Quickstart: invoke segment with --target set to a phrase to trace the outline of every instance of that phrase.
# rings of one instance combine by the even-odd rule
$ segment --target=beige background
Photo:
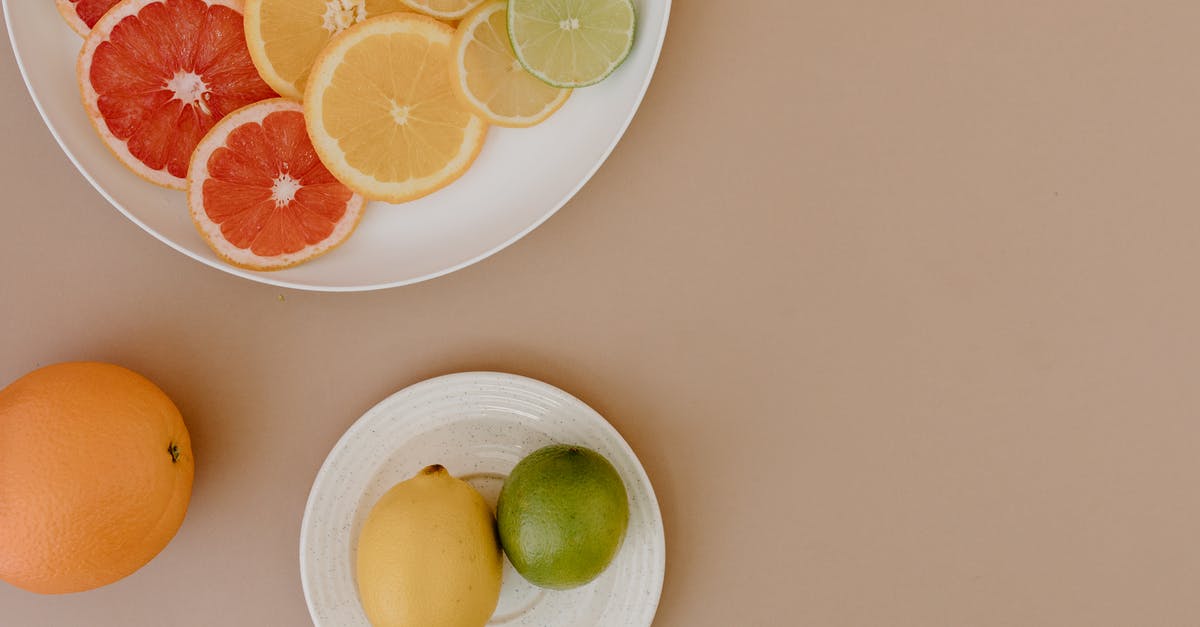
[[[26,95],[6,44],[0,56],[0,184],[7,193],[0,232],[0,383],[59,359],[106,359],[143,371],[175,397],[191,426],[199,467],[191,511],[176,540],[146,568],[112,587],[67,597],[37,597],[0,584],[0,623],[5,626],[304,625],[308,620],[297,573],[297,533],[308,488],[327,451],[352,420],[391,391],[433,375],[477,368],[536,376],[578,395],[609,418],[640,454],[658,491],[666,522],[669,570],[657,624],[671,626],[1188,626],[1200,624],[1200,385],[1200,209],[1200,3],[1170,0],[733,2],[677,1],[659,73],[627,136],[595,179],[561,213],[518,244],[481,264],[427,284],[356,296],[282,291],[225,275],[174,253],[109,208],[60,153]]]

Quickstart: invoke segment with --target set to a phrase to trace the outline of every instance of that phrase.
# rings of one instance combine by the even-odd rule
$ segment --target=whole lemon
[[[374,505],[362,530],[357,547],[357,581],[360,598],[367,617],[375,627],[480,627],[486,624],[497,606],[501,584],[502,554],[497,542],[492,512],[479,493],[464,481],[452,477],[444,467],[435,464],[392,488]]]
[[[0,391],[0,579],[37,593],[67,593],[91,589],[117,581],[142,567],[169,543],[185,517],[191,493],[194,471],[189,435],[177,407],[155,384],[128,369],[105,363],[79,362],[52,365],[31,372]]]
[[[627,492],[618,473],[609,461],[595,451],[580,446],[554,445],[537,450],[518,463],[503,485],[497,508],[498,528],[502,546],[516,570],[530,582],[541,587],[560,590],[577,587],[592,581],[605,570],[619,549],[628,525],[629,511]]]

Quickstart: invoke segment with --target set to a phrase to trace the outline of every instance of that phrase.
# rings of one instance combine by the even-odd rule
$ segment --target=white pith
[[[201,76],[195,73],[180,70],[166,83],[165,88],[173,93],[174,98],[180,100],[185,104],[197,107],[205,114],[211,114],[207,101],[209,97],[208,87]]]
[[[366,10],[364,0],[326,0],[326,9],[323,15],[323,28],[332,34],[337,34],[353,25],[366,19]]]

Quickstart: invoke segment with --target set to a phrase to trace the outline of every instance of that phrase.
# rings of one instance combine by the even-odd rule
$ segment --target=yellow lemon
[[[468,484],[451,476],[444,467],[435,464],[388,491],[372,509],[359,537],[356,572],[359,595],[367,617],[375,627],[483,627],[497,607],[501,584],[502,555],[497,540],[492,512],[479,494]]]
[[[459,96],[470,108],[492,124],[511,127],[528,127],[543,121],[559,109],[571,94],[571,90],[553,87],[533,76],[518,61],[511,47],[507,30],[507,0],[495,0],[484,4],[462,20],[453,40],[452,85]]]
[[[316,59],[307,83],[304,104],[307,127],[318,156],[336,178],[368,199],[399,203],[432,193],[457,179],[471,166],[482,147],[489,125],[458,99],[451,86],[449,67],[453,29],[435,19],[403,11],[368,19],[335,36]]]

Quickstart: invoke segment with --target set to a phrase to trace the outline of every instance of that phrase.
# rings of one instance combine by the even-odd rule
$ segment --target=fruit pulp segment
[[[213,152],[207,163],[209,177],[204,183],[204,209],[208,217],[220,226],[222,234],[233,245],[262,256],[273,256],[292,253],[327,239],[346,212],[353,193],[337,181],[319,161],[306,132],[303,114],[297,111],[281,111],[268,114],[261,123],[247,123],[231,131],[224,145]]]
[[[78,16],[89,28],[93,27],[96,23],[110,8],[116,4],[120,0],[68,0]]]
[[[116,23],[107,39],[96,48],[88,77],[97,94],[97,106],[110,133],[126,143],[131,153],[149,167],[182,178],[186,176],[191,153],[204,134],[223,116],[241,106],[276,95],[260,78],[249,57],[244,38],[241,14],[227,7],[209,5],[201,0],[165,0],[148,4],[136,14]]]
[[[407,6],[403,4],[401,0],[364,0],[366,10],[368,18],[399,11],[404,11],[409,10]]]
[[[449,62],[449,45],[442,43],[432,43],[417,35],[398,33],[372,35],[347,51],[344,59],[330,81],[335,88],[327,91],[323,101],[325,127],[338,142],[351,166],[382,181],[392,182],[418,179],[436,174],[457,156],[471,116],[458,101],[451,88],[446,67]],[[424,64],[385,63],[378,61],[384,59],[424,59]]]

